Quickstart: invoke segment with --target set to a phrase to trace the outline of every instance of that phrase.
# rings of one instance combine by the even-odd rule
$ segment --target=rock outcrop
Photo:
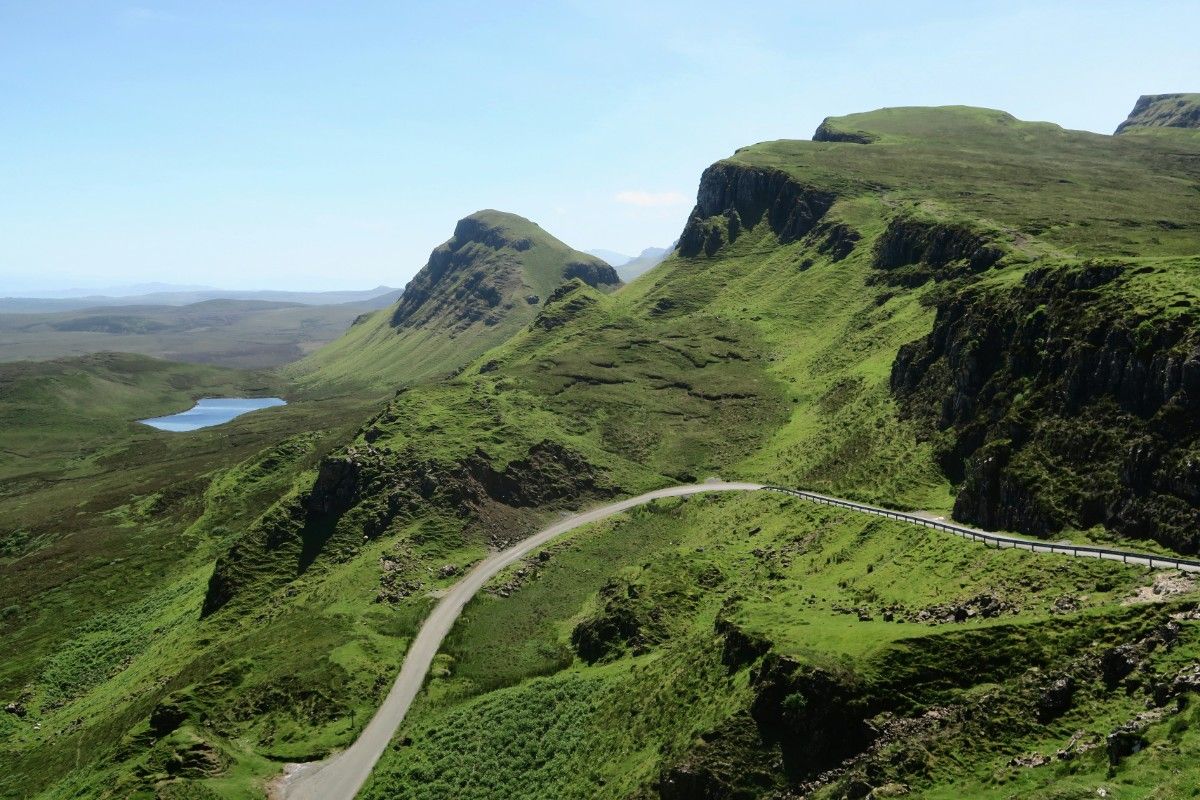
[[[290,502],[279,505],[260,520],[253,531],[220,557],[211,577],[202,610],[204,617],[220,609],[256,579],[255,563],[277,557],[292,562],[292,574],[303,573],[321,555],[336,559],[351,556],[363,540],[378,537],[397,520],[433,509],[477,521],[495,505],[515,509],[552,506],[559,501],[587,496],[610,496],[617,490],[604,482],[596,469],[579,454],[549,439],[531,446],[526,455],[498,469],[481,450],[453,464],[419,459],[412,453],[377,449],[371,445],[350,448],[325,458],[309,491]]]
[[[981,526],[1046,535],[1068,526],[1085,528],[1100,523],[1132,537],[1151,538],[1183,553],[1195,553],[1200,541],[1200,337],[1193,312],[1155,313],[1134,307],[1127,283],[1136,275],[1119,265],[1033,269],[1013,289],[967,289],[940,301],[932,333],[901,349],[892,367],[891,385],[906,413],[923,418],[942,434],[935,439],[943,469],[959,486],[953,516]]]
[[[614,287],[620,284],[621,280],[614,268],[600,261],[574,261],[569,263],[564,267],[562,275],[564,280],[569,280],[577,278],[589,286],[596,288]]]
[[[823,120],[814,133],[812,138],[813,142],[838,142],[858,144],[870,144],[878,139],[876,135],[866,131],[851,131],[838,129],[832,119],[827,117]]]
[[[711,255],[722,247],[735,241],[742,232],[754,227],[765,220],[782,244],[796,241],[813,229],[833,204],[837,196],[831,192],[805,186],[783,171],[720,162],[706,169],[701,179],[697,201],[679,241],[678,252],[686,258],[702,254]]]
[[[869,700],[851,675],[841,674],[769,653],[751,673],[750,682],[756,694],[749,710],[765,742],[779,744],[785,771],[791,781],[807,779],[833,767],[849,756],[864,750],[877,733],[867,722],[873,711],[868,706]]]
[[[437,323],[454,332],[480,322],[493,326],[514,308],[526,306],[530,290],[548,291],[562,281],[577,278],[590,286],[607,289],[621,285],[616,271],[600,259],[571,249],[529,221],[515,215],[492,211],[482,211],[460,220],[456,225],[453,237],[432,252],[427,263],[407,286],[391,315],[391,325],[399,329],[425,327]]]
[[[1146,95],[1139,97],[1129,116],[1116,129],[1115,134],[1121,134],[1137,128],[1152,127],[1163,127],[1200,129],[1200,93],[1176,93],[1172,94]]]
[[[1004,251],[982,234],[972,230],[965,225],[899,217],[895,217],[876,241],[873,266],[882,271],[881,281],[890,285],[916,287],[934,279],[944,280],[984,271],[994,266],[1004,255]]]

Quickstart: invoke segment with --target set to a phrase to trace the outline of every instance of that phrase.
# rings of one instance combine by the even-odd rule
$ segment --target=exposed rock
[[[832,261],[840,261],[847,257],[855,248],[862,237],[857,231],[843,223],[823,223],[808,235],[816,240],[816,249],[821,253],[829,256]]]
[[[188,712],[179,702],[170,700],[164,700],[157,704],[151,713],[149,723],[150,731],[155,737],[160,738],[179,728],[188,719]]]
[[[1134,604],[1166,601],[1180,594],[1186,594],[1196,590],[1196,580],[1193,574],[1170,571],[1160,571],[1155,573],[1153,581],[1150,585],[1140,587],[1129,597],[1123,600],[1123,604]]]
[[[877,139],[877,135],[864,131],[848,131],[837,129],[828,116],[818,127],[813,135],[812,140],[816,142],[839,142],[859,144],[869,144]]]
[[[536,327],[549,331],[561,326],[596,304],[596,299],[584,291],[584,284],[576,278],[557,288],[549,297],[532,324]]]
[[[1060,717],[1070,709],[1075,691],[1075,680],[1069,676],[1064,676],[1055,680],[1041,690],[1037,705],[1038,718],[1040,722],[1044,723]]]
[[[796,241],[814,228],[836,199],[832,193],[803,185],[783,171],[720,162],[706,169],[702,176],[696,205],[691,214],[679,241],[678,252],[686,258],[702,254],[711,255],[723,246],[736,240],[742,231],[753,228],[764,219],[782,244]]]
[[[1175,93],[1171,94],[1148,95],[1140,96],[1127,119],[1118,126],[1115,133],[1120,134],[1141,127],[1166,127],[1200,129],[1200,94]]]
[[[1148,743],[1144,737],[1145,731],[1153,724],[1162,720],[1168,711],[1162,709],[1152,709],[1139,714],[1110,733],[1105,740],[1107,753],[1110,765],[1115,766],[1123,759],[1140,751],[1146,747]]]
[[[1017,613],[1020,609],[1007,600],[993,593],[982,593],[965,601],[953,603],[931,605],[917,611],[914,615],[910,615],[911,621],[929,624],[939,624],[951,622],[962,622],[974,618],[993,618],[1006,613]]]
[[[489,508],[497,505],[512,508],[552,507],[555,503],[588,495],[609,496],[617,490],[602,481],[595,468],[577,453],[549,439],[532,446],[525,458],[515,459],[501,469],[494,467],[488,455],[481,450],[454,464],[416,460],[411,453],[355,447],[323,459],[311,489],[296,501],[279,506],[259,521],[257,532],[267,549],[289,548],[296,552],[298,572],[303,572],[341,530],[342,519],[349,519],[349,529],[340,541],[343,547],[360,546],[363,538],[378,537],[396,521],[435,506],[476,520]],[[228,603],[247,576],[238,568],[245,557],[241,549],[257,545],[244,538],[219,559],[210,581],[202,613],[207,616]],[[382,600],[390,600],[403,592],[385,591]]]
[[[1135,644],[1123,644],[1112,648],[1104,652],[1101,657],[1101,667],[1103,680],[1110,688],[1114,687],[1137,667],[1141,659],[1140,649]]]
[[[24,705],[19,702],[10,702],[5,707],[5,712],[16,716],[22,718],[26,716],[27,711]]]
[[[642,597],[639,586],[620,579],[610,579],[600,590],[601,609],[599,613],[578,623],[571,634],[571,643],[580,657],[589,664],[622,652],[629,646],[637,654],[647,651],[649,645],[663,638],[657,626],[661,618],[661,608]]]
[[[1159,705],[1163,705],[1167,699],[1186,693],[1200,693],[1200,664],[1191,664],[1181,669],[1174,677],[1169,686],[1169,693]]]
[[[772,645],[770,641],[761,635],[747,632],[723,616],[718,616],[715,626],[716,631],[723,636],[722,663],[733,671],[752,662],[769,651]]]
[[[1055,752],[1055,758],[1061,761],[1069,761],[1079,755],[1098,748],[1104,741],[1098,733],[1087,731],[1076,731],[1066,745]]]
[[[498,586],[488,586],[483,590],[494,596],[508,598],[522,587],[539,576],[542,570],[553,558],[556,552],[565,545],[561,543],[541,550],[534,554],[523,559],[520,567],[513,571],[509,580]],[[508,542],[496,542],[492,545],[497,549],[502,549],[507,546]]]
[[[1011,290],[970,289],[949,293],[939,303],[933,331],[924,339],[902,347],[893,365],[891,384],[906,414],[920,416],[945,434],[936,439],[939,461],[951,480],[959,483],[953,517],[990,529],[1006,529],[1044,536],[1068,526],[1084,529],[1100,523],[1134,537],[1153,538],[1181,552],[1195,552],[1200,542],[1200,349],[1200,327],[1188,312],[1147,321],[1112,284],[1129,278],[1122,266],[1103,266],[1032,270]],[[1042,451],[1053,452],[1057,470],[1071,478],[1054,482],[1032,478],[1026,459],[1038,460]],[[1013,405],[1018,391],[1024,402]]]
[[[892,220],[885,231],[876,241],[873,265],[884,272],[883,281],[892,285],[919,286],[932,279],[943,280],[984,271],[995,265],[1004,256],[1004,251],[981,234],[961,225],[897,217]]]
[[[176,750],[165,765],[168,773],[175,777],[187,777],[196,778],[217,776],[224,772],[228,763],[226,758],[217,748],[205,741],[199,741]]]
[[[751,674],[751,686],[756,693],[750,711],[765,741],[780,745],[786,772],[795,778],[814,776],[835,766],[848,756],[864,750],[879,733],[867,721],[868,711],[860,689],[849,675],[836,675],[826,670],[768,653]]]
[[[563,271],[564,280],[577,278],[593,288],[607,288],[619,286],[621,282],[614,268],[598,260],[588,262],[576,261],[567,264]]]
[[[743,713],[738,713],[714,730],[702,733],[698,743],[683,760],[663,771],[655,787],[660,800],[730,800],[734,798],[762,796],[764,791],[781,783],[778,767],[778,757],[773,749],[764,745],[752,720]]]
[[[601,260],[573,250],[521,217],[496,211],[482,211],[460,220],[451,239],[434,249],[425,265],[406,287],[391,316],[391,326],[402,329],[420,328],[436,324],[453,334],[478,323],[496,326],[511,310],[537,304],[537,294],[528,294],[527,285],[543,285],[547,275],[537,278],[525,272],[530,258],[522,254],[536,246],[540,249],[540,259],[552,265],[558,259],[563,279],[577,278],[590,285],[607,288],[619,285],[620,281],[615,271]],[[534,240],[523,233],[534,230]]]
[[[1056,598],[1050,610],[1052,614],[1065,614],[1072,613],[1079,610],[1080,606],[1078,598],[1067,595]]]
[[[1008,766],[1015,767],[1034,768],[1053,762],[1053,757],[1037,752],[1014,757],[1008,761]]]

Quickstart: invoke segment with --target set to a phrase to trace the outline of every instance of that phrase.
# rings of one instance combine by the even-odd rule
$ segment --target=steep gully
[[[727,482],[714,479],[704,483],[669,487],[592,509],[560,521],[509,548],[482,560],[440,600],[412,642],[395,683],[376,714],[349,748],[325,761],[290,765],[270,788],[269,795],[278,800],[352,800],[364,784],[422,686],[433,659],[467,602],[495,575],[524,556],[566,532],[659,499],[722,491],[772,491],[798,498],[935,529],[1002,548],[1020,548],[1036,552],[1122,561],[1127,564],[1200,572],[1200,561],[1187,560],[1105,548],[1037,541],[991,533],[950,523],[930,515],[903,513],[808,492],[747,482]]]

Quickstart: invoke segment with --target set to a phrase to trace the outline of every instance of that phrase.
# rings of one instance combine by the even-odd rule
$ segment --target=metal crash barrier
[[[763,490],[786,494],[824,505],[834,506],[943,531],[987,545],[994,544],[999,548],[1027,549],[1031,552],[1053,553],[1118,561],[1128,564],[1141,565],[1156,569],[1170,568],[1190,572],[1200,572],[1200,561],[1169,556],[1157,555],[1093,546],[1044,542],[990,533],[942,521],[803,491],[784,487],[767,485]]]

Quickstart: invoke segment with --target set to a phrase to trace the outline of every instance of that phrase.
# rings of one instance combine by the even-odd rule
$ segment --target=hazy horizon
[[[364,2],[351,15],[332,5],[153,2],[46,3],[0,8],[0,84],[7,98],[0,166],[8,189],[0,203],[0,296],[154,282],[213,285],[225,289],[335,290],[404,285],[460,218],[482,207],[521,213],[578,250],[604,249],[630,254],[672,243],[684,225],[702,169],[741,146],[776,138],[808,138],[823,118],[886,106],[964,104],[1004,109],[1021,118],[1110,134],[1141,94],[1198,89],[1173,83],[1181,75],[1200,75],[1200,56],[1191,39],[1200,17],[1195,3],[1061,3],[856,5],[752,3],[735,15],[722,3],[562,3],[531,14],[472,2],[423,7]]]

